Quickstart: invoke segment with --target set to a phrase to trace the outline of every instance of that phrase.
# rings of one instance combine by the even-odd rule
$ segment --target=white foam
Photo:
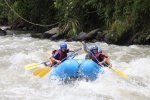
[[[108,55],[111,62],[114,68],[128,75],[130,79],[125,79],[108,68],[104,68],[105,74],[99,75],[98,79],[92,82],[87,82],[84,80],[80,81],[76,81],[72,84],[65,84],[59,81],[50,81],[48,74],[45,77],[41,78],[32,75],[33,71],[34,71],[40,67],[44,67],[43,65],[37,66],[37,68],[30,70],[24,70],[24,66],[31,63],[40,63],[47,60],[47,58],[51,53],[52,50],[59,48],[59,42],[50,41],[46,39],[44,40],[36,39],[29,37],[12,37],[8,36],[6,37],[0,37],[0,78],[0,99],[32,100],[36,99],[39,100],[43,100],[41,99],[47,100],[51,99],[56,100],[127,100],[150,100],[150,72],[149,74],[150,67],[150,57],[149,46],[140,46],[136,45],[128,46],[124,46],[110,45],[106,43],[102,43],[98,42],[94,43],[87,43],[87,46],[90,47],[94,44],[96,44]],[[73,49],[81,47],[83,45],[79,42],[67,42],[68,48]],[[80,50],[78,55],[74,59],[84,59],[86,54],[83,50]]]

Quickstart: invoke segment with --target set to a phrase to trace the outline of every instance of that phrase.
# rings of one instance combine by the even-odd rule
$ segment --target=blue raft
[[[50,79],[58,79],[58,78],[62,80],[68,80],[72,78],[85,78],[92,81],[96,79],[97,79],[99,73],[103,73],[104,72],[102,68],[100,67],[102,66],[100,66],[93,61],[92,60],[82,59],[71,59],[64,61],[64,62],[56,67],[55,67],[50,71],[49,76],[50,74]]]

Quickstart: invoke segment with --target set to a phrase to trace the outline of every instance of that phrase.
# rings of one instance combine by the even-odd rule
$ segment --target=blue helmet
[[[94,50],[98,50],[98,46],[94,45],[93,45],[91,49],[93,51]]]
[[[65,42],[61,42],[60,44],[60,48],[66,48],[67,50],[67,44]]]
[[[99,48],[98,52],[102,53],[102,50],[100,49]]]

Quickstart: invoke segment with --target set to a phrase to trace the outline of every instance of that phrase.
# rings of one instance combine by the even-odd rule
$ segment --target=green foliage
[[[58,20],[55,20],[55,14],[56,16],[55,11],[57,9],[55,9],[52,1],[48,0],[35,0],[37,1],[33,0],[16,0],[10,1],[6,0],[14,11],[11,11],[11,8],[8,14],[9,18],[9,21],[14,23],[15,22],[13,21],[21,23],[20,22],[20,17],[18,17],[15,13],[15,12],[25,19],[31,22],[41,24],[47,24],[54,23]]]
[[[118,36],[124,35],[122,34],[125,33],[128,27],[128,24],[124,22],[123,22],[120,20],[114,20],[116,21],[112,24],[111,29],[111,30],[115,30],[117,32]]]
[[[106,26],[106,28],[110,28],[109,27],[111,24],[111,7],[109,6],[112,6],[108,4],[104,9],[104,14],[105,18],[104,18]]]
[[[130,28],[131,29],[135,29],[141,26],[143,27],[149,23],[150,11],[150,0],[7,0],[7,1],[16,12],[21,16],[29,21],[36,23],[43,24],[49,24],[59,22],[59,26],[62,27],[69,37],[71,37],[75,35],[82,29],[82,31],[87,31],[91,30],[95,28],[100,28],[103,30],[116,30],[117,34],[121,34],[125,32]],[[15,23],[16,23],[20,22],[20,18],[13,12],[9,9],[8,11],[8,8],[4,2],[5,1],[0,1],[0,7],[1,11],[0,13],[0,17],[8,17],[10,22]]]
[[[17,16],[14,12],[10,10],[10,12],[8,14],[9,23],[18,23],[19,17],[20,16]],[[14,3],[11,7],[14,9],[18,7],[18,2],[17,1],[15,2]]]
[[[60,13],[57,14],[59,15],[57,15],[60,21],[61,21],[60,26],[65,30],[63,31],[68,33],[66,34],[70,37],[76,36],[77,34],[77,32],[80,28],[80,24],[78,20],[78,16],[77,13],[79,12],[76,7],[78,6],[76,5],[80,2],[77,0],[64,0],[66,1],[60,0],[56,0],[54,3],[55,7],[57,8]]]
[[[69,19],[68,21],[64,26],[64,31],[68,31],[68,34],[66,34],[70,37],[78,36],[77,35],[77,29],[81,28],[80,27],[80,25],[78,21],[79,20],[73,19]]]
[[[135,0],[133,1],[129,0],[125,0],[119,1],[121,0],[116,0],[114,8],[113,19],[115,21],[112,21],[110,30],[115,28],[118,33],[116,34],[121,34],[125,32],[126,30],[130,29],[130,28],[134,30],[140,26],[144,27],[143,26],[142,23],[147,23],[145,19],[149,12],[150,6],[149,7],[150,1],[148,0]]]
[[[4,2],[2,1],[0,1],[0,18],[7,18],[7,12],[8,14],[7,8]]]
[[[150,12],[149,8],[150,10],[150,4],[149,6],[150,2],[149,0],[143,0],[145,1],[141,0],[135,0],[133,3],[131,13],[131,17],[132,23],[130,23],[134,26],[132,27],[136,27],[139,26],[143,21],[145,23],[146,20],[144,19],[145,17],[144,18],[145,14],[147,17],[147,13],[149,13]]]

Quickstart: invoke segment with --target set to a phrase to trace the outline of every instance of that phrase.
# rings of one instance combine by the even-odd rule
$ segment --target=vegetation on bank
[[[25,19],[31,22],[47,25],[56,23],[57,21],[59,27],[63,28],[65,33],[70,37],[77,35],[80,31],[88,32],[94,29],[99,28],[103,31],[104,30],[108,31],[107,32],[106,36],[109,41],[113,43],[118,42],[122,42],[123,37],[130,38],[131,38],[139,32],[141,32],[141,34],[145,34],[142,32],[149,32],[150,24],[149,26],[150,20],[150,0],[35,0],[1,0],[0,3],[0,8],[1,10],[0,15],[0,19],[4,19],[4,18],[8,19],[8,24],[23,24],[28,26],[32,26],[31,24],[27,23],[24,21],[19,17],[6,5],[5,1],[7,1],[10,6],[21,16]],[[46,30],[49,28],[45,28],[37,26],[33,26],[34,29]],[[141,35],[144,36],[149,36],[146,33],[145,35]],[[112,37],[112,31],[114,35]]]

